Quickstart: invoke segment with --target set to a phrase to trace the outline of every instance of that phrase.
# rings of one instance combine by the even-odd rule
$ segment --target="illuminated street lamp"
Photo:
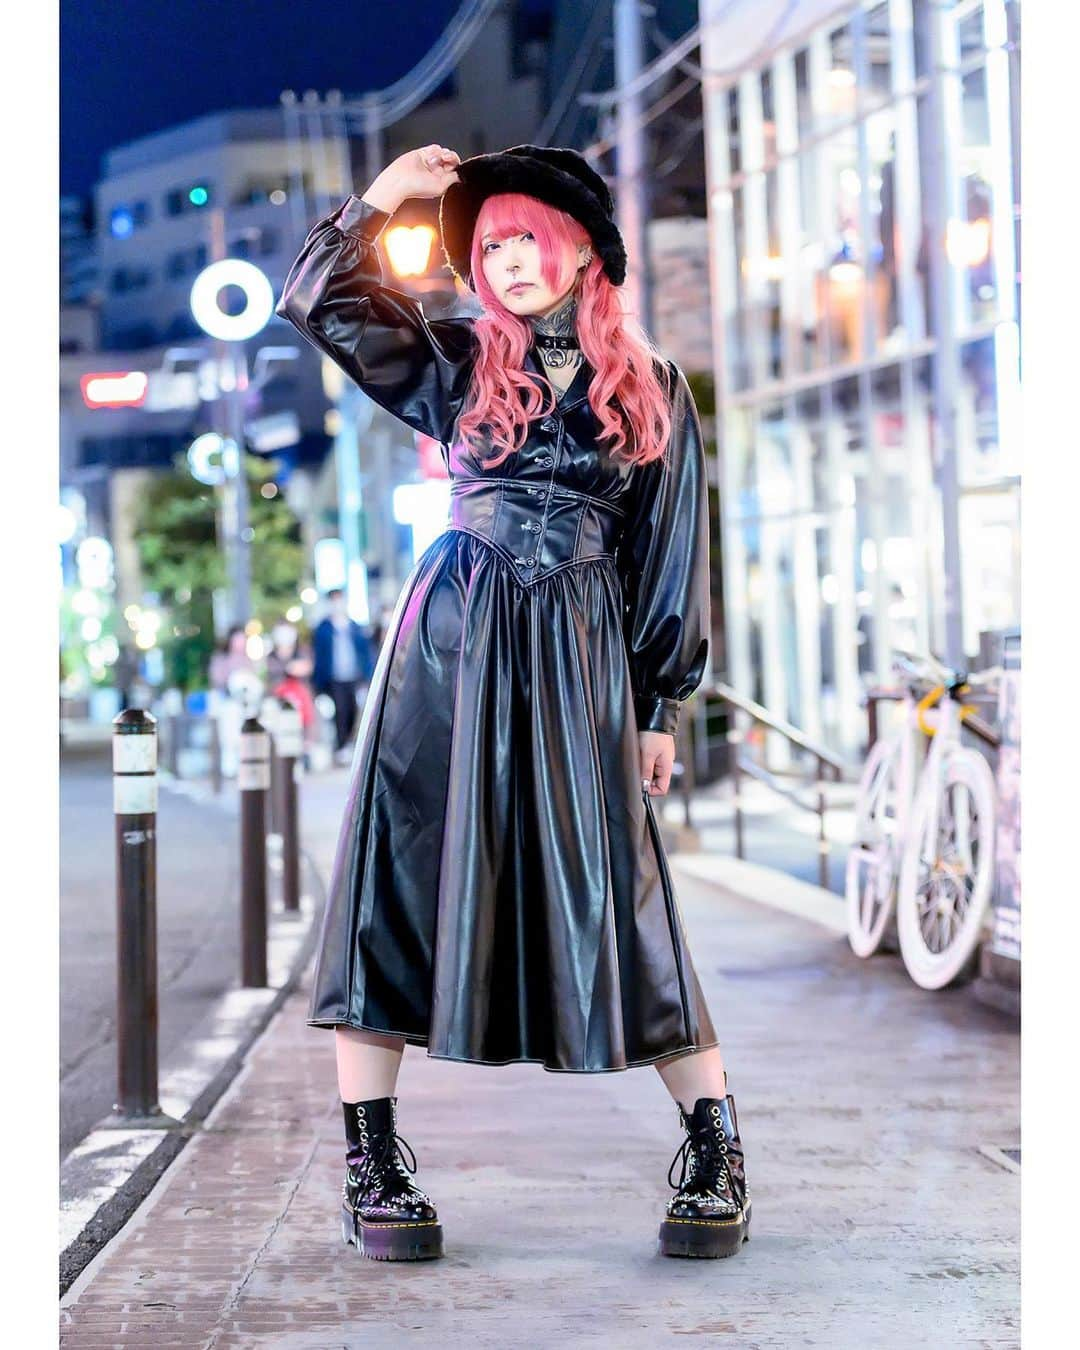
[[[429,225],[421,224],[411,227],[402,225],[391,228],[384,237],[385,248],[393,271],[400,277],[421,276],[427,272],[436,231]]]

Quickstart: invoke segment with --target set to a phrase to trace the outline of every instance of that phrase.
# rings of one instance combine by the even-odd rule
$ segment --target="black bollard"
[[[277,714],[274,745],[279,770],[280,828],[282,837],[283,899],[284,909],[288,912],[298,912],[300,908],[298,795],[298,761],[303,755],[303,730],[300,712],[289,700],[281,697]]]
[[[124,1121],[163,1116],[158,1100],[158,1026],[156,902],[157,720],[144,710],[129,708],[113,719],[113,765],[117,910],[117,1008],[118,1100],[113,1104],[114,1115]]]
[[[238,772],[241,824],[241,984],[246,987],[267,987],[267,913],[266,812],[266,802],[270,778],[268,734],[256,717],[248,717],[241,727]]]
[[[212,788],[215,795],[220,795],[223,787],[223,781],[221,755],[220,725],[217,716],[211,716],[209,720],[210,724],[210,771]]]
[[[260,720],[269,737],[270,785],[267,802],[268,813],[267,828],[269,845],[274,852],[280,848],[282,831],[281,767],[276,746],[277,738],[277,719],[281,702],[275,697],[268,695],[262,701],[259,713]]]

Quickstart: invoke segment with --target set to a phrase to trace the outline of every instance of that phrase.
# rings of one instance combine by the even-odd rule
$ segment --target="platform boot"
[[[413,1149],[396,1131],[396,1097],[384,1097],[355,1103],[343,1103],[347,1139],[346,1178],[342,1190],[342,1234],[345,1242],[354,1244],[361,1255],[380,1260],[415,1260],[443,1256],[443,1233],[434,1204],[411,1180],[417,1166]],[[405,1163],[403,1149],[411,1156],[411,1166]]]
[[[733,1255],[748,1237],[751,1213],[734,1099],[730,1092],[723,1098],[698,1098],[689,1116],[677,1102],[678,1118],[687,1135],[669,1167],[668,1184],[675,1187],[672,1175],[675,1165],[682,1159],[682,1169],[677,1187],[659,1229],[658,1250],[663,1255],[715,1258]]]

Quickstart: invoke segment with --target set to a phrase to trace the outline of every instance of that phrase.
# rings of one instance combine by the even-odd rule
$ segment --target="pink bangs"
[[[485,279],[481,239],[488,232],[498,239],[531,231],[539,246],[541,278],[557,294],[569,291],[577,276],[577,332],[582,351],[594,372],[588,391],[590,404],[600,423],[600,440],[612,454],[632,462],[647,462],[663,455],[670,435],[670,404],[656,370],[664,361],[638,323],[625,312],[622,292],[608,280],[596,251],[583,273],[577,273],[576,246],[589,241],[589,234],[573,217],[530,196],[517,193],[494,194],[484,201],[474,229],[470,262],[475,288],[484,310],[474,326],[478,347],[467,410],[459,420],[459,434],[478,451],[494,445],[496,456],[482,461],[487,468],[495,467],[524,445],[530,422],[554,410],[557,395],[548,383],[524,370],[525,356],[532,342],[532,325],[506,308]]]

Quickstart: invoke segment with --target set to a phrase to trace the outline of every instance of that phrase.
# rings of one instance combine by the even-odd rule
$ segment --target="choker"
[[[545,350],[557,350],[562,351],[581,350],[576,336],[543,333],[534,332],[534,345]]]

